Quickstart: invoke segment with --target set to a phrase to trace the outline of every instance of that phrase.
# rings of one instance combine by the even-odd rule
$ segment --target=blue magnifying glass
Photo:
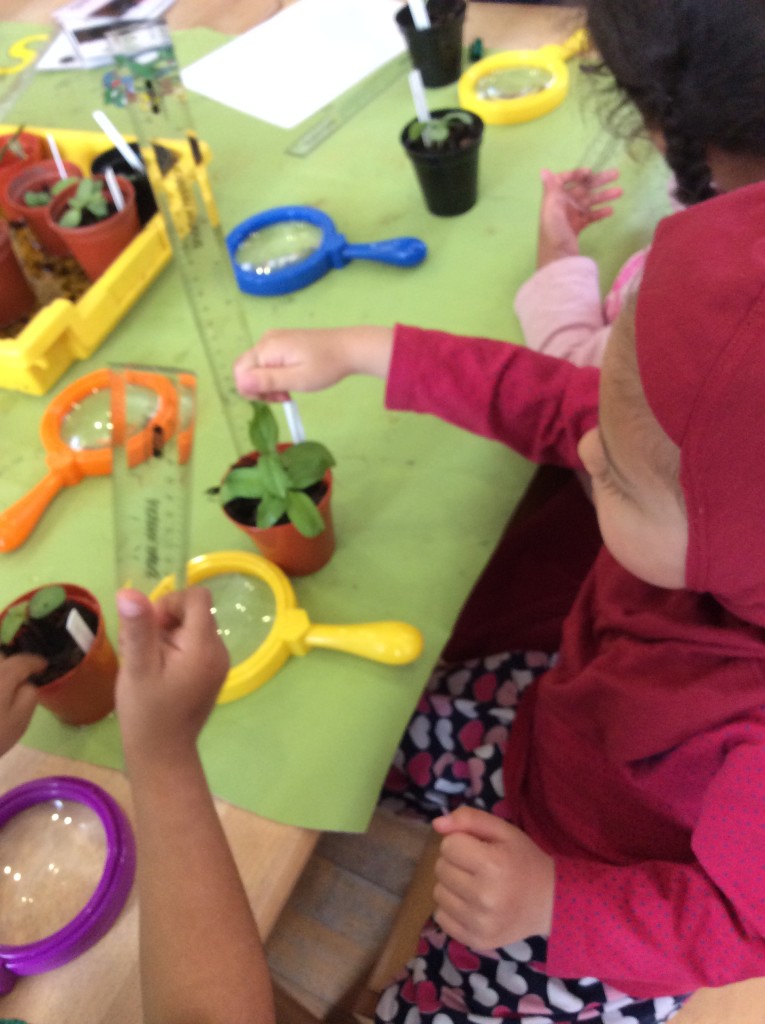
[[[236,226],[227,237],[227,244],[240,290],[250,294],[268,296],[282,295],[308,286],[333,269],[343,268],[354,259],[369,260],[402,267],[412,267],[421,263],[428,252],[423,240],[412,237],[399,237],[366,244],[352,244],[337,230],[330,216],[315,208],[306,206],[285,206],[271,209],[255,215]]]

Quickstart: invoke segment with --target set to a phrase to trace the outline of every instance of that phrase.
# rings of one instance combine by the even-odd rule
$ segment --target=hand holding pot
[[[350,374],[365,374],[386,379],[390,363],[393,336],[391,328],[362,326],[331,329],[296,330],[286,329],[267,331],[255,346],[239,357],[234,366],[234,376],[238,391],[247,398],[269,401],[285,401],[291,391],[316,391],[332,386]]]
[[[229,666],[228,654],[218,634],[211,611],[210,596],[206,589],[196,587],[184,591],[172,592],[153,605],[145,595],[136,590],[121,590],[117,597],[120,625],[119,645],[121,658],[116,695],[117,712],[128,761],[133,754],[144,768],[161,760],[173,764],[194,749],[197,737],[212,708]]]
[[[14,746],[24,733],[37,705],[37,690],[30,680],[30,676],[46,667],[45,659],[37,655],[24,653],[5,658],[0,655],[0,755],[5,753]]]

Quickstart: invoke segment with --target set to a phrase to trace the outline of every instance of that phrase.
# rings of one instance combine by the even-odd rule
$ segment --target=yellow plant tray
[[[13,338],[0,339],[0,387],[33,395],[44,395],[75,361],[89,358],[124,315],[135,303],[170,260],[172,251],[162,216],[158,212],[109,267],[76,302],[59,297],[39,311],[19,335]],[[65,130],[51,131],[64,160],[72,161],[86,170],[100,153],[111,147],[102,133]],[[160,140],[165,147],[179,154],[178,169],[191,178],[198,174],[188,149],[176,141]],[[24,131],[45,136],[49,129],[25,125]],[[0,125],[0,135],[15,131],[16,125]],[[210,159],[209,148],[202,144],[204,162]]]

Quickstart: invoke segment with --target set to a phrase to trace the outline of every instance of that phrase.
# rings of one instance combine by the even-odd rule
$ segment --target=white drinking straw
[[[68,175],[62,160],[56,141],[50,133],[46,133],[46,138],[52,158],[56,166],[57,172],[62,180],[68,177]]]
[[[124,209],[124,197],[119,186],[115,173],[112,167],[106,167],[104,176],[105,181],[117,211]]]
[[[95,110],[91,113],[96,122],[128,164],[139,173],[145,173],[145,166],[141,160],[106,114],[100,110]]]
[[[419,31],[430,29],[431,24],[426,5],[425,0],[409,0],[408,6],[410,11],[415,28]]]
[[[294,444],[296,444],[306,440],[305,430],[296,404],[294,400],[289,400],[282,403],[287,423]]]
[[[425,94],[424,84],[420,70],[416,68],[410,71],[408,75],[408,80],[417,118],[422,123],[426,123],[431,120],[430,113]]]

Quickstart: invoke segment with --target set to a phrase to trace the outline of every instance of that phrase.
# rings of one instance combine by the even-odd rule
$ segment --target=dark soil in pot
[[[48,664],[45,669],[30,678],[36,686],[43,686],[54,681],[64,675],[78,664],[84,658],[84,653],[66,629],[66,621],[72,609],[76,609],[93,633],[97,631],[98,617],[94,611],[70,598],[47,616],[24,624],[10,645],[1,645],[0,649],[5,656],[21,653],[33,653],[45,658]]]
[[[483,130],[483,125],[478,122],[467,124],[460,122],[454,122],[449,129],[449,136],[443,143],[427,146],[422,138],[413,141],[407,140],[407,147],[411,152],[428,153],[436,153],[457,152],[470,149],[481,135]]]
[[[253,499],[237,498],[227,503],[223,506],[226,513],[237,522],[247,526],[256,527],[257,508],[260,501]],[[317,506],[328,490],[326,483],[322,479],[304,491],[313,501]],[[288,516],[283,515],[274,526],[284,525],[289,522]],[[218,488],[213,488],[208,493],[217,493]]]

